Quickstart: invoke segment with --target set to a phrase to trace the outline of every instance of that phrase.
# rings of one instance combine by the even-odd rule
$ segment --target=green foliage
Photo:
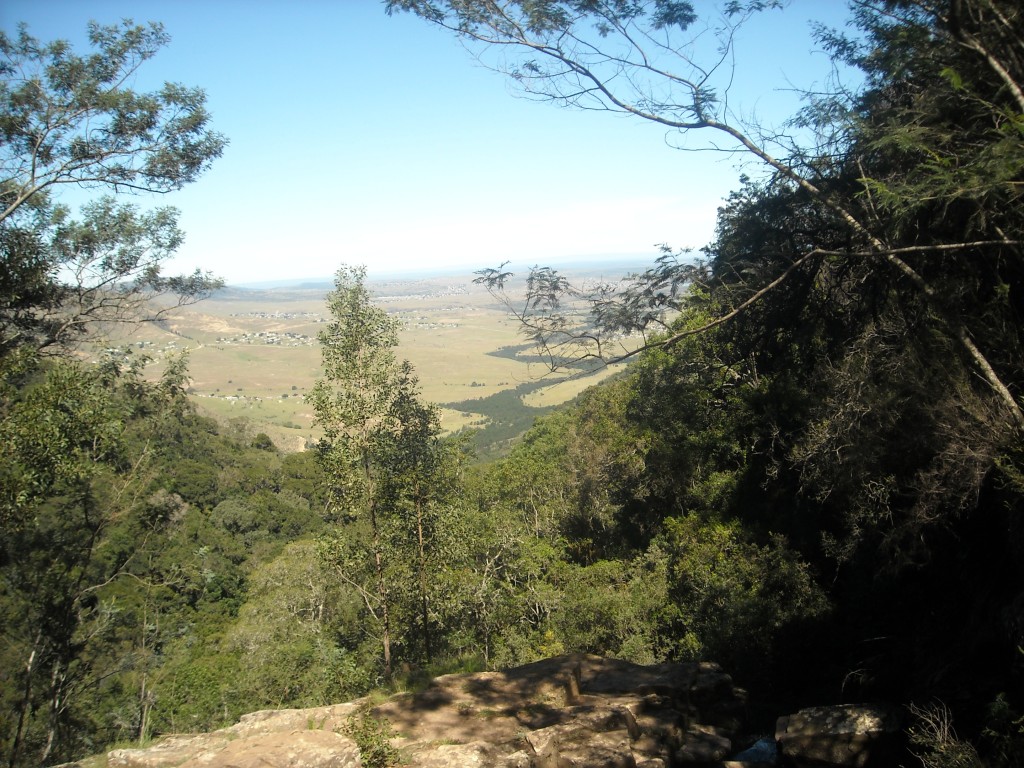
[[[283,697],[268,686],[245,688],[241,655],[222,641],[246,599],[246,570],[275,557],[288,542],[317,531],[324,523],[303,495],[305,465],[231,439],[193,411],[180,386],[181,367],[172,363],[165,378],[152,384],[144,380],[141,360],[124,367],[108,361],[94,367],[55,359],[32,368],[25,354],[6,357],[0,440],[5,448],[0,478],[4,523],[0,537],[0,604],[4,641],[0,661],[5,718],[0,743],[9,764],[38,764],[42,755],[69,759],[113,741],[146,741],[153,733],[220,727],[257,702],[274,707]],[[295,697],[321,700],[363,692],[370,682],[328,632],[322,644],[303,650],[301,638],[288,651],[338,679],[305,678],[291,690]],[[196,468],[186,456],[203,457],[204,504],[222,512],[212,517],[195,502],[172,490]],[[246,475],[272,476],[281,471],[276,487],[253,487]],[[255,488],[244,497],[225,497],[243,488]]]
[[[220,284],[198,271],[191,276],[162,277],[159,268],[180,244],[182,236],[176,225],[177,212],[169,207],[146,213],[106,196],[83,205],[80,221],[73,220],[68,209],[54,203],[54,193],[66,184],[99,187],[114,193],[125,190],[169,192],[194,181],[224,149],[225,138],[209,130],[203,91],[169,83],[156,93],[139,93],[127,88],[141,66],[169,41],[160,25],[136,26],[127,21],[120,26],[90,25],[89,38],[95,53],[84,57],[73,52],[67,42],[40,43],[22,26],[16,35],[0,34],[0,259],[4,266],[0,280],[0,356],[24,345],[40,348],[66,346],[85,336],[98,322],[127,321],[146,311],[146,302],[156,294],[173,293],[190,302]]]
[[[392,642],[402,640],[409,651],[418,644],[419,654],[428,661],[433,654],[431,601],[434,567],[440,551],[439,536],[456,490],[462,459],[461,448],[441,440],[437,407],[420,402],[417,380],[409,362],[396,360],[398,322],[373,305],[364,283],[365,269],[340,268],[333,291],[328,298],[332,320],[319,335],[325,374],[313,387],[309,398],[325,434],[317,449],[333,510],[345,525],[325,537],[321,553],[342,580],[357,590],[379,635],[385,678],[392,676]],[[405,627],[412,626],[412,615],[419,614],[419,632],[400,633],[400,612],[406,612]]]
[[[762,547],[747,541],[738,523],[704,522],[693,516],[668,519],[664,535],[658,542],[667,561],[669,602],[677,654],[695,659],[714,658],[743,679],[755,678],[766,669],[777,675],[773,656],[789,638],[786,631],[822,617],[829,606],[822,589],[814,580],[805,563],[779,537]]]
[[[140,61],[129,62],[146,43],[127,27],[122,41],[114,30],[96,30],[95,42],[104,50],[87,61],[76,58],[62,43],[41,48],[24,33],[14,43],[3,36],[5,108],[33,89],[37,100],[4,124],[6,168],[16,170],[19,139],[46,113],[52,143],[36,160],[34,177],[8,177],[0,183],[4,297],[0,297],[0,439],[5,459],[0,469],[0,611],[5,616],[2,705],[8,713],[0,738],[5,761],[14,766],[71,758],[116,738],[146,740],[152,732],[167,647],[188,631],[190,613],[218,607],[202,617],[209,632],[239,598],[240,575],[218,547],[185,540],[188,532],[203,525],[190,514],[190,504],[216,504],[219,480],[215,462],[183,462],[177,480],[165,473],[171,463],[208,448],[216,427],[198,417],[184,399],[185,358],[167,360],[163,377],[154,384],[144,380],[145,359],[114,352],[94,367],[61,358],[40,361],[35,350],[62,351],[96,321],[129,320],[154,294],[169,290],[195,297],[214,284],[207,279],[162,279],[158,266],[181,242],[173,210],[143,213],[105,198],[85,205],[79,222],[51,202],[44,190],[88,177],[99,184],[173,188],[191,180],[219,150],[220,139],[206,131],[199,111],[191,127],[174,124],[192,109],[174,98],[156,110],[153,127],[168,131],[158,140],[144,131],[133,138],[111,126],[109,147],[100,132],[93,130],[95,157],[72,135],[92,119],[92,127],[123,108],[117,101],[131,92],[107,93],[90,105],[88,79],[107,66],[110,73],[133,71]],[[161,169],[129,165],[161,151]],[[56,281],[75,274],[90,280],[67,285]],[[173,166],[195,151],[191,170]],[[78,114],[59,111],[81,96]],[[78,141],[75,158],[65,163],[68,143]],[[189,134],[213,144],[186,146]],[[44,71],[34,71],[48,57],[57,62]],[[7,79],[16,70],[28,80]],[[201,93],[190,97],[201,110]]]
[[[513,389],[505,389],[486,397],[440,404],[445,407],[482,414],[487,421],[485,428],[471,432],[477,454],[483,459],[495,459],[507,454],[514,442],[529,429],[537,418],[551,411],[551,407],[535,407],[526,405],[522,398],[531,392],[544,387],[545,382],[522,382]]]
[[[535,536],[565,541],[580,562],[627,554],[630,547],[641,547],[651,531],[636,507],[631,506],[633,490],[629,487],[638,474],[651,437],[627,421],[624,414],[631,397],[631,382],[624,381],[587,390],[570,409],[539,420],[508,457],[489,473],[489,492],[508,501],[523,524],[531,528]]]
[[[2,93],[6,107],[2,127],[8,151],[17,156],[38,158],[37,168],[12,191],[17,202],[47,185],[98,181],[153,191],[170,191],[194,180],[221,151],[225,140],[205,129],[208,120],[201,91],[167,83],[159,93],[137,94],[122,87],[135,71],[170,41],[160,24],[143,27],[126,22],[119,26],[89,25],[89,40],[96,53],[85,58],[74,54],[65,40],[41,45],[23,26],[16,37],[0,36],[5,82]],[[40,146],[36,137],[45,137]]]
[[[640,664],[652,664],[667,658],[672,642],[664,632],[666,607],[668,602],[666,562],[659,552],[654,551],[634,561],[600,561],[587,566],[566,565],[560,571],[558,577],[561,596],[561,609],[555,612],[551,622],[565,652],[583,652],[610,655]]]
[[[1018,761],[1024,744],[1024,717],[1011,706],[1004,693],[999,693],[988,708],[986,724],[982,732],[982,740],[986,748],[986,755],[991,766],[1000,765],[1012,766]]]
[[[253,439],[252,446],[259,449],[273,451],[276,449],[270,437],[261,431]]]
[[[218,492],[217,484],[219,475],[217,468],[204,462],[188,459],[180,459],[175,464],[175,475],[173,479],[173,484],[169,490],[179,495],[187,502],[203,508],[207,508],[216,503]]]
[[[697,263],[666,250],[654,267],[624,286],[576,287],[548,266],[531,269],[523,302],[503,293],[511,275],[501,267],[480,274],[554,365],[593,356],[607,357],[617,332],[665,330],[639,367],[634,396],[617,418],[637,437],[635,470],[614,466],[593,475],[600,494],[587,494],[587,473],[539,444],[512,457],[501,480],[516,489],[505,501],[498,490],[485,497],[521,517],[527,511],[583,565],[620,556],[598,544],[613,539],[666,554],[677,653],[713,653],[748,669],[791,642],[786,626],[830,642],[834,659],[819,670],[850,695],[911,695],[922,690],[958,701],[957,716],[977,735],[983,727],[978,714],[1008,680],[1020,681],[1020,566],[1020,445],[1024,427],[1024,349],[1021,186],[1024,77],[1019,52],[1024,16],[1011,0],[969,0],[943,5],[881,0],[853,5],[854,34],[820,33],[833,55],[866,74],[862,90],[813,95],[780,153],[732,123],[714,95],[696,43],[668,26],[659,37],[642,34],[656,25],[658,5],[573,4],[393,3],[474,43],[499,46],[517,84],[556,103],[626,113],[683,131],[708,129],[740,142],[769,172],[761,182],[745,182],[721,210],[716,240]],[[571,511],[583,499],[602,499],[584,526],[572,525]],[[767,6],[756,2],[729,8],[732,20]],[[581,441],[601,466],[600,441]],[[634,521],[642,535],[626,539],[626,519]],[[735,40],[726,24],[722,51]],[[819,144],[799,146],[801,136],[813,136]],[[1024,696],[1016,682],[1008,700]]]
[[[211,731],[232,724],[243,713],[251,710],[256,702],[244,699],[239,694],[235,682],[242,671],[240,658],[236,655],[220,653],[214,654],[205,649],[198,652],[184,649],[172,649],[177,651],[164,664],[157,693],[159,706],[153,711],[153,733],[173,733]]]
[[[594,330],[663,329],[628,375],[582,394],[571,406],[538,419],[503,460],[468,470],[468,441],[441,439],[436,409],[421,402],[413,369],[396,358],[397,322],[372,304],[361,269],[340,269],[322,341],[325,375],[310,395],[326,437],[314,452],[282,456],[263,435],[200,417],[184,398],[185,358],[170,360],[160,382],[146,382],[143,360],[115,356],[94,367],[62,358],[40,362],[35,349],[75,337],[36,323],[67,299],[46,271],[64,247],[130,274],[150,244],[163,256],[177,243],[173,215],[147,217],[109,202],[96,203],[75,223],[36,190],[0,222],[5,299],[0,357],[0,668],[0,750],[12,767],[73,759],[101,744],[226,725],[247,709],[325,704],[363,694],[382,679],[408,687],[453,659],[491,668],[579,650],[650,663],[672,658],[716,659],[760,697],[950,700],[954,709],[921,708],[911,735],[921,762],[932,765],[1012,764],[1020,745],[1024,474],[1013,409],[1022,387],[1020,148],[1019,60],[1005,45],[1021,38],[1019,11],[1001,0],[963,0],[946,19],[919,3],[859,3],[860,42],[826,35],[826,43],[868,73],[867,88],[852,102],[814,104],[800,120],[834,139],[826,151],[795,156],[777,177],[743,184],[721,210],[716,240],[697,264],[668,252],[616,297],[601,287],[587,315],[566,280],[544,267],[532,275],[534,340],[555,331],[578,357],[561,318]],[[687,3],[626,4],[511,4],[534,21],[523,31],[556,37],[601,13],[664,30],[689,24]],[[160,32],[95,30],[99,56],[80,65],[128,72],[164,41]],[[389,726],[363,709],[346,725],[368,765],[395,764]],[[143,155],[114,184],[182,184],[220,149],[180,146],[182,167],[151,179]],[[7,77],[4,104],[28,98],[25,115],[0,116],[14,148],[52,82],[13,84]],[[1,41],[9,61],[79,60],[53,47],[31,52],[24,36]],[[393,3],[444,22],[472,10],[472,4]],[[675,107],[676,115],[715,115],[711,94],[697,88]],[[172,103],[189,114],[202,100],[173,94],[138,108],[151,117]],[[210,137],[201,112],[192,112],[193,138]],[[84,163],[100,162],[68,132]],[[410,664],[404,678],[391,678],[395,659]],[[22,194],[10,179],[0,197]]]
[[[107,367],[90,368],[70,362],[56,362],[36,370],[29,380],[2,382],[7,394],[0,412],[0,440],[5,458],[0,483],[3,524],[0,535],[0,609],[5,617],[2,667],[10,680],[3,697],[4,710],[13,713],[2,734],[5,755],[10,764],[68,754],[81,745],[75,726],[80,713],[74,693],[94,687],[117,660],[96,656],[88,638],[103,637],[116,622],[110,607],[93,593],[121,573],[129,563],[125,557],[104,547],[106,532],[130,513],[141,480],[140,463],[132,464],[123,452],[126,423],[138,414],[138,401],[132,397],[141,385],[135,370],[122,381]]]
[[[343,733],[354,741],[358,747],[362,764],[370,768],[386,768],[400,764],[400,754],[390,741],[395,735],[387,720],[373,716],[368,707],[358,710],[350,715],[343,727]]]
[[[324,570],[316,554],[316,543],[309,539],[292,542],[274,559],[258,566],[248,578],[249,597],[225,636],[225,646],[240,658],[241,669],[234,683],[245,701],[274,702],[278,707],[286,702],[291,706],[320,706],[354,697],[366,690],[370,681],[365,669],[359,669],[348,651],[335,641],[341,625],[358,621],[359,596],[345,589]]]

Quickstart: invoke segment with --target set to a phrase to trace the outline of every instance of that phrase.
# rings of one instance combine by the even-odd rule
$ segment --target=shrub
[[[355,742],[359,750],[362,763],[365,768],[387,768],[399,764],[400,754],[390,741],[394,734],[389,722],[385,719],[373,716],[368,707],[362,707],[348,717],[342,729],[343,733]]]

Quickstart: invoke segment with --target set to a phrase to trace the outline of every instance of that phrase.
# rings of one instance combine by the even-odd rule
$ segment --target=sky
[[[199,181],[170,195],[134,200],[139,206],[174,205],[186,241],[165,270],[170,275],[202,268],[236,285],[330,277],[341,264],[365,264],[371,277],[447,269],[468,274],[509,261],[513,270],[541,264],[624,257],[656,258],[659,244],[698,249],[713,238],[716,211],[745,169],[735,156],[700,150],[700,137],[688,139],[689,152],[672,147],[664,128],[633,118],[560,108],[521,97],[506,77],[485,67],[452,36],[409,14],[386,15],[379,0],[2,0],[0,26],[11,34],[22,21],[39,40],[66,39],[85,52],[87,22],[160,21],[173,41],[140,71],[135,87],[153,90],[166,80],[204,88],[214,128],[230,140],[225,153]],[[839,28],[848,16],[844,0],[792,0],[784,11],[760,15],[737,39],[738,60],[729,103],[739,113],[776,125],[799,106],[792,90],[821,88],[830,74],[830,61],[810,37],[811,18]],[[712,0],[697,0],[699,11],[709,11]]]

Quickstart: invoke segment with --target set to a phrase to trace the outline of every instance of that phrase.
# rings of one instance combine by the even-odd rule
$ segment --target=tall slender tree
[[[396,358],[399,322],[372,302],[362,267],[341,267],[328,300],[332,320],[319,335],[325,375],[315,383],[310,395],[317,421],[325,432],[317,450],[329,484],[331,513],[346,524],[328,539],[325,551],[343,580],[358,590],[379,631],[385,677],[392,674],[398,574],[410,562],[415,563],[417,586],[401,592],[416,594],[421,624],[425,648],[430,651],[427,576],[427,563],[432,527],[430,505],[440,468],[437,439],[440,431],[436,408],[419,401],[418,382],[409,363]],[[359,541],[359,528],[366,531],[365,541]],[[368,580],[360,579],[360,572],[370,575]]]

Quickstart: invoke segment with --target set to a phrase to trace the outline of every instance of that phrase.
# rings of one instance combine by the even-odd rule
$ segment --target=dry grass
[[[163,354],[188,350],[192,397],[203,412],[223,420],[248,419],[258,431],[264,431],[283,449],[298,450],[319,436],[313,424],[313,412],[303,399],[322,372],[316,336],[326,319],[325,290],[278,290],[234,293],[177,311],[161,324],[144,326],[120,338],[119,343],[130,343],[157,359],[152,372],[158,375]],[[545,372],[520,360],[490,353],[522,343],[517,326],[483,289],[472,284],[468,277],[448,278],[412,283],[395,282],[370,286],[380,298],[380,305],[403,322],[398,354],[416,368],[425,401],[441,404],[485,397],[540,377]],[[614,371],[608,369],[584,378],[559,379],[526,397],[527,405],[540,407],[564,403]],[[469,426],[481,426],[482,415],[442,407],[442,427],[450,432]]]

